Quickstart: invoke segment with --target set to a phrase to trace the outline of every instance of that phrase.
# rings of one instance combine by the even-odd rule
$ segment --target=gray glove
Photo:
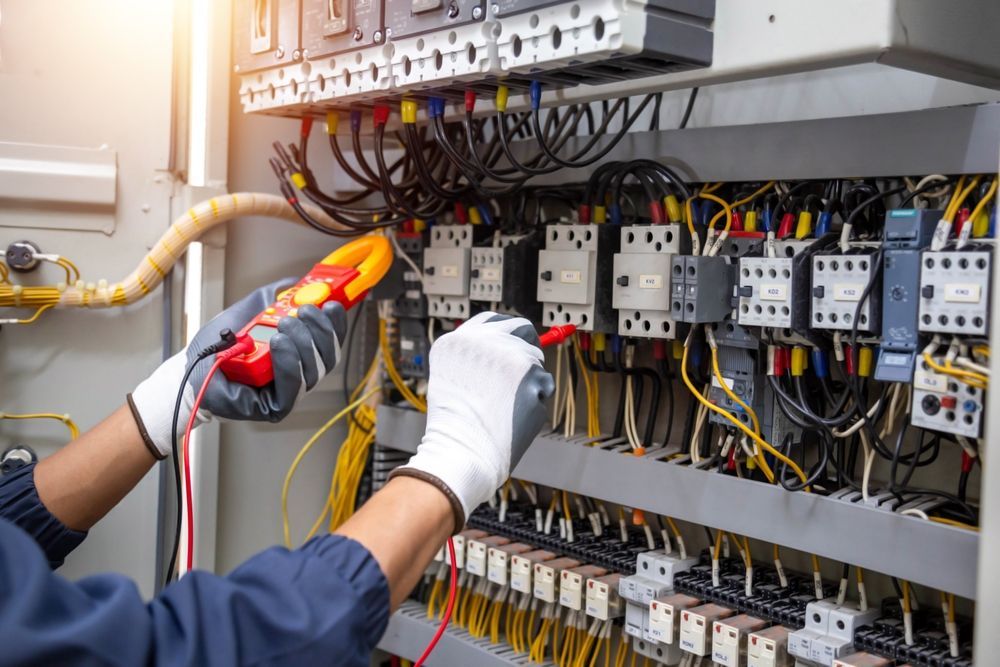
[[[279,322],[278,331],[269,341],[274,379],[269,385],[259,388],[229,381],[220,370],[212,379],[196,418],[196,425],[209,421],[213,416],[226,419],[278,422],[289,414],[300,397],[310,390],[327,374],[335,368],[340,356],[340,343],[346,331],[346,313],[339,303],[329,302],[321,309],[308,305],[299,308],[297,317],[286,317]],[[260,288],[219,314],[200,330],[187,348],[165,362],[129,396],[129,403],[147,445],[157,458],[164,458],[171,452],[171,433],[176,396],[187,366],[195,360],[202,349],[219,342],[222,330],[239,331],[252,319],[276,300],[276,295],[295,284],[296,279],[285,279]],[[196,366],[185,389],[178,420],[179,429],[183,430],[190,416],[195,396],[213,362],[211,356]]]

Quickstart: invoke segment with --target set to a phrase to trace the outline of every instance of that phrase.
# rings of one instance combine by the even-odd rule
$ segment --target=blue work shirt
[[[385,577],[371,554],[356,541],[331,535],[315,538],[299,549],[271,548],[253,557],[225,577],[194,570],[166,588],[152,602],[144,602],[134,582],[120,575],[102,574],[71,582],[51,572],[87,535],[68,529],[43,506],[35,489],[32,464],[0,479],[0,665],[310,665],[368,667],[372,650],[386,629],[389,611],[389,591]]]

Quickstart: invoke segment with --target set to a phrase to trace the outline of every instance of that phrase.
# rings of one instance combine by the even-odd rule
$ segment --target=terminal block
[[[677,225],[628,226],[621,229],[620,252],[614,255],[613,262],[614,285],[612,295],[612,306],[619,311],[618,334],[623,336],[672,339],[677,337],[676,326],[670,310],[671,269],[673,257],[681,254],[689,245],[688,236],[681,233]]]
[[[832,667],[833,661],[854,651],[853,639],[856,630],[873,621],[879,616],[878,610],[861,611],[849,605],[837,605],[831,598],[810,603],[806,609],[806,621],[805,628],[791,633],[788,639],[788,652],[795,657],[815,663],[824,667]]]
[[[882,330],[882,345],[875,372],[875,378],[880,381],[899,382],[910,382],[913,376],[914,359],[919,347],[918,311],[920,303],[921,250],[929,245],[935,228],[943,213],[939,210],[917,209],[898,209],[887,212],[883,246]]]
[[[585,565],[575,568],[562,570],[560,574],[559,595],[559,601],[562,606],[575,611],[582,611],[584,602],[584,586],[586,581],[605,576],[609,572],[604,568],[592,565]]]
[[[981,389],[963,384],[943,374],[934,372],[924,361],[918,359],[917,367],[913,377],[913,390],[911,414],[911,425],[921,428],[972,438],[980,438],[982,434],[985,397]]]
[[[473,575],[483,577],[487,576],[488,566],[488,550],[492,547],[502,546],[510,543],[509,539],[503,536],[487,535],[481,537],[466,539],[466,571]]]
[[[857,330],[863,332],[878,333],[881,313],[881,286],[878,281],[878,272],[873,248],[859,248],[857,254],[829,254],[815,255],[812,260],[812,288],[811,321],[813,327],[819,329],[849,331],[855,327],[854,317],[857,305],[869,284],[873,284],[858,315]]]
[[[619,238],[617,229],[609,225],[575,225],[548,225],[545,235],[545,248],[539,255],[537,290],[538,299],[543,305],[543,322],[546,326],[574,324],[581,330],[608,333],[616,333],[618,324],[612,305],[611,292],[613,255],[618,249]]]
[[[473,232],[471,227],[466,225],[437,225],[431,230],[430,247],[424,250],[423,267],[424,280],[423,288],[428,300],[428,316],[464,320],[470,317],[471,304],[469,296],[470,265],[473,242]]]
[[[648,611],[649,615],[648,628],[646,635],[648,640],[671,646],[679,647],[681,613],[685,610],[701,606],[702,602],[699,598],[685,594],[669,594],[650,601]]]
[[[786,627],[777,625],[750,634],[748,638],[747,667],[791,667],[793,660],[787,653],[788,637],[791,631]]]
[[[920,284],[919,331],[929,333],[942,333],[966,335],[987,335],[992,253],[987,249],[954,251],[925,251],[922,256]]]
[[[649,633],[649,606],[652,601],[669,596],[673,593],[673,580],[675,574],[686,571],[697,564],[697,559],[691,558],[682,559],[676,556],[659,551],[651,551],[638,554],[635,568],[636,574],[621,579],[619,583],[619,592],[626,604],[624,631],[631,636],[655,643],[660,640]]]
[[[674,256],[672,265],[671,297],[671,314],[675,321],[693,324],[721,322],[733,312],[733,291],[736,281],[736,259],[726,256]]]

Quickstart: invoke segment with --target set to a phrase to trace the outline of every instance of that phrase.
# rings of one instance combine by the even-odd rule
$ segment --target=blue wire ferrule
[[[690,362],[695,369],[700,365],[702,360],[703,346],[701,340],[694,340],[689,349]]]
[[[540,81],[532,81],[530,85],[529,92],[531,107],[533,111],[539,110],[541,102],[542,88]]]
[[[476,207],[479,212],[484,224],[491,227],[494,223],[494,219],[492,217],[491,211],[489,205],[479,204]]]
[[[814,374],[819,378],[825,378],[829,376],[828,354],[825,350],[817,349],[811,349],[811,361]]]
[[[762,225],[765,232],[770,232],[772,229],[772,213],[770,209],[766,208],[761,212],[760,220]]]
[[[362,119],[362,112],[359,110],[352,110],[350,113],[350,124],[352,133],[359,133],[361,129]]]
[[[611,337],[611,346],[612,352],[616,355],[620,352],[622,348],[621,337],[614,333]]]
[[[832,221],[832,213],[823,210],[819,215],[815,229],[815,237],[819,238],[829,233],[831,229]]]
[[[610,223],[616,225],[621,225],[623,218],[621,206],[616,203],[612,203],[608,209]]]

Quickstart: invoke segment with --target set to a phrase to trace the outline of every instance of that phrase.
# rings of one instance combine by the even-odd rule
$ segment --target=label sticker
[[[860,300],[864,288],[864,284],[835,284],[833,287],[834,300],[839,301],[847,301],[856,302]]]
[[[787,287],[782,284],[764,284],[766,285],[761,285],[759,295],[760,300],[769,301],[785,301],[787,298]]]
[[[947,378],[943,375],[921,369],[918,369],[914,374],[913,385],[915,389],[920,389],[937,393],[946,393],[948,385]]]
[[[578,284],[582,282],[582,275],[580,270],[564,270],[560,272],[560,282],[566,284]]]
[[[401,350],[406,351],[413,351],[415,348],[415,342],[411,339],[400,339],[400,346]]]
[[[459,273],[459,267],[456,265],[445,265],[441,267],[440,275],[443,277],[458,277]]]
[[[656,274],[649,274],[647,275],[643,274],[639,275],[638,286],[641,289],[662,289],[664,281],[662,275]]]
[[[949,283],[944,286],[944,298],[946,302],[959,303],[979,303],[981,298],[981,286],[975,284]]]
[[[499,269],[495,268],[485,268],[480,270],[480,279],[484,281],[499,282],[501,279],[501,273]]]
[[[736,380],[732,378],[722,377],[725,382],[727,387],[732,391]],[[721,389],[721,386],[717,378],[713,375],[711,380],[712,382],[712,386]]]

